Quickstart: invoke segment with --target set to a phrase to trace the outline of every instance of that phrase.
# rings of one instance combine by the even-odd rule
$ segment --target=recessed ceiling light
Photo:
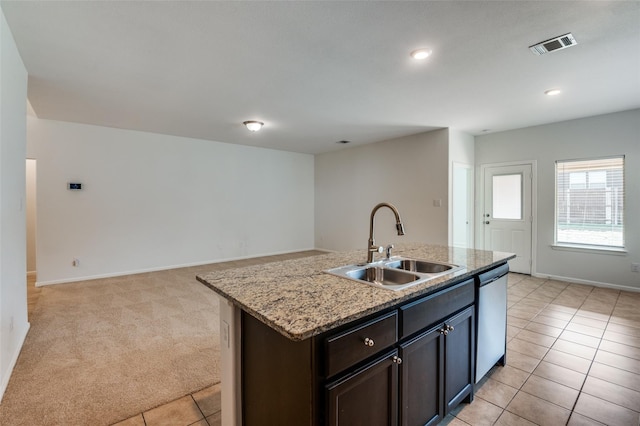
[[[410,54],[411,57],[417,60],[421,60],[425,59],[431,55],[432,54],[432,50],[428,48],[423,48],[412,51]]]
[[[246,127],[246,128],[252,132],[256,132],[260,130],[264,124],[263,122],[251,120],[249,121],[244,121],[243,123]]]
[[[561,90],[557,89],[549,89],[549,90],[544,91],[545,95],[551,96],[555,96],[560,94],[561,92]]]

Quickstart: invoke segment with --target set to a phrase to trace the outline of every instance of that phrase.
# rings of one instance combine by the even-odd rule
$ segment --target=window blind
[[[624,156],[584,160],[568,160],[556,161],[556,243],[616,247],[624,247]]]

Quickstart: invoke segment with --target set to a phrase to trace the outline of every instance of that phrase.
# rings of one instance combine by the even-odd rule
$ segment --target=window
[[[624,248],[624,156],[616,157],[574,161],[575,160],[556,161],[556,244],[564,245],[600,246],[604,248]]]
[[[522,174],[510,174],[508,175],[493,175],[492,198],[492,206],[493,218],[498,219],[511,219],[522,220]]]

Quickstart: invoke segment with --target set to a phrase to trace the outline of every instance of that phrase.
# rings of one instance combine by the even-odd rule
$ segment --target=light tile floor
[[[446,417],[444,424],[455,425],[610,425],[639,426],[640,420],[640,294],[544,279],[510,273],[508,288],[507,366],[493,368],[476,388],[473,404],[463,404]]]
[[[640,304],[640,294],[542,279],[510,273],[508,288],[508,323],[507,366],[493,368],[477,388],[473,404],[462,404],[445,418],[443,425],[603,425],[638,426],[640,419]],[[126,426],[185,425],[220,425],[220,387],[216,385],[141,414],[117,424]]]
[[[218,384],[204,389],[191,395],[188,395],[118,423],[115,426],[221,426],[220,384]]]

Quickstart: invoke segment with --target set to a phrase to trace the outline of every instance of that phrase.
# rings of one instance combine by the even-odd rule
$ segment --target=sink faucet
[[[395,216],[396,220],[396,229],[398,235],[404,235],[404,228],[401,220],[400,215],[396,207],[391,204],[387,203],[380,203],[374,207],[371,213],[370,220],[370,232],[368,241],[367,258],[367,263],[373,263],[374,253],[376,252],[381,253],[384,251],[384,247],[379,247],[375,245],[374,236],[374,218],[376,213],[379,209],[383,207],[387,207],[392,210]]]

